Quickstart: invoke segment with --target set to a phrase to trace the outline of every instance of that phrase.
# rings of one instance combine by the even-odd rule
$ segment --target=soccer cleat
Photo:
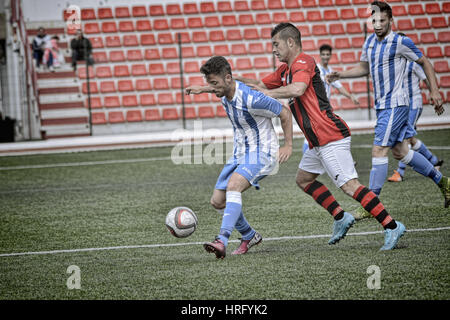
[[[351,213],[352,215],[355,219],[357,221],[368,218],[372,217],[372,215],[366,210],[362,207],[360,207]]]
[[[223,242],[218,238],[217,238],[212,242],[205,243],[204,245],[203,245],[206,251],[210,253],[214,253],[215,254],[217,259],[224,259],[226,255],[226,248]]]
[[[442,193],[443,193],[445,201],[444,203],[444,207],[447,208],[450,206],[450,178],[443,176],[441,180],[438,185],[440,188]]]
[[[259,244],[262,240],[262,236],[257,232],[255,232],[254,236],[249,240],[242,240],[241,238],[241,242],[238,248],[232,252],[232,255],[239,255],[244,254],[252,247]]]
[[[383,247],[381,247],[380,251],[383,251],[390,250],[394,249],[397,244],[399,240],[404,234],[406,232],[406,228],[405,227],[401,222],[397,221],[396,220],[397,227],[394,229],[386,229],[385,232],[385,241]]]
[[[388,178],[388,181],[391,182],[402,182],[403,180],[403,178],[397,170],[394,170],[394,172],[392,176]]]
[[[441,168],[444,162],[444,160],[439,160],[434,167],[436,170],[440,171]]]
[[[333,232],[332,236],[328,242],[331,245],[336,243],[340,240],[344,238],[347,232],[354,223],[355,222],[355,218],[349,213],[348,212],[344,212],[344,216],[340,220],[334,221],[333,228]]]

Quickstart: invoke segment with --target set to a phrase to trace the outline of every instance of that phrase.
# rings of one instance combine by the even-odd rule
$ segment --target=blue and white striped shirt
[[[411,109],[415,109],[422,108],[423,106],[422,96],[420,86],[420,81],[426,79],[426,76],[422,67],[422,66],[414,62],[408,61],[406,65],[406,74],[404,80],[404,87],[407,92],[409,99],[409,105]]]
[[[322,63],[318,63],[317,65],[320,71],[320,75],[325,87],[328,100],[330,100],[331,96],[331,86],[332,86],[337,89],[341,88],[342,86],[341,82],[338,80],[335,81],[330,84],[328,84],[325,80],[325,76],[330,73],[334,71],[333,70],[329,65],[327,70],[326,68],[320,64]]]
[[[423,55],[410,38],[401,36],[394,32],[391,32],[380,42],[375,34],[367,38],[362,49],[361,61],[368,62],[374,87],[375,105],[375,109],[386,109],[404,105],[409,105],[409,99],[403,84],[406,71],[406,61],[418,61]]]
[[[279,116],[282,110],[282,106],[280,102],[257,91],[250,88],[242,82],[236,81],[236,90],[233,98],[230,102],[226,97],[222,97],[222,103],[233,126],[234,132],[234,148],[233,157],[237,159],[251,152],[263,153],[268,156],[275,156],[278,152],[279,146],[278,137],[274,129],[271,118]]]

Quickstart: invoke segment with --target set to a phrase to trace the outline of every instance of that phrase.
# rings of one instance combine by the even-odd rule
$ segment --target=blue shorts
[[[226,190],[229,180],[234,172],[238,173],[248,180],[251,185],[255,186],[256,190],[260,188],[258,181],[270,174],[276,174],[278,167],[278,163],[277,159],[262,154],[254,153],[250,153],[238,159],[231,158],[224,167],[216,182],[215,189],[222,190]]]
[[[409,120],[409,106],[401,106],[393,108],[376,110],[377,120],[375,128],[375,132],[374,145],[381,146],[387,146],[392,147],[396,144],[408,138],[415,136],[416,132]]]
[[[423,108],[417,108],[415,109],[410,109],[409,116],[409,121],[413,128],[416,129],[416,126],[417,122],[419,119],[423,110]]]

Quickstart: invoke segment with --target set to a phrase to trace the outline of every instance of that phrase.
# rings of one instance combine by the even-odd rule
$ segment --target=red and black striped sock
[[[326,186],[325,186],[320,182],[316,180],[309,185],[303,190],[308,194],[312,196],[316,202],[324,208],[333,216],[335,220],[339,220],[343,217],[344,211],[340,206],[334,197],[330,192]]]
[[[371,213],[382,226],[386,229],[396,229],[397,225],[394,219],[389,215],[384,206],[380,201],[376,194],[364,186],[360,186],[356,191],[353,196],[354,199],[361,203],[365,210]]]

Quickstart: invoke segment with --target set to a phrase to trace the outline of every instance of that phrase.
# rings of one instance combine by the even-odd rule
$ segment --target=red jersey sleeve
[[[292,83],[298,82],[302,82],[308,85],[310,84],[310,82],[314,75],[314,63],[302,57],[302,58],[298,59],[292,66],[291,68],[292,72]]]
[[[274,72],[268,75],[261,80],[265,85],[268,89],[274,89],[283,86],[282,73],[284,68],[285,70],[286,66],[287,65],[282,65]]]

